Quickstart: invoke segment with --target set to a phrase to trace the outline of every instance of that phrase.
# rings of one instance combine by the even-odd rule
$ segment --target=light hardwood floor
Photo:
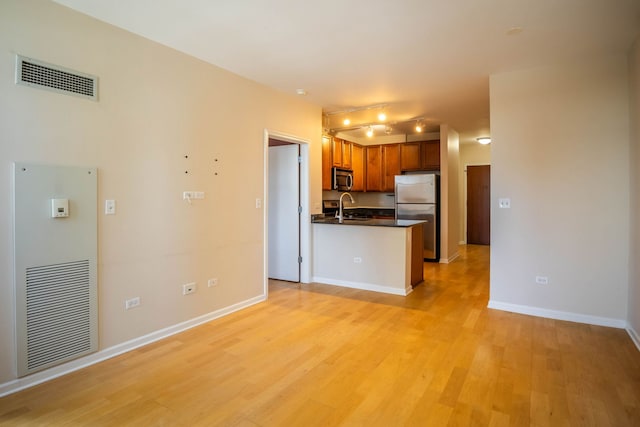
[[[488,246],[461,247],[461,257],[450,265],[425,264],[425,280],[407,298],[316,284],[298,286],[290,283],[271,282],[269,301],[118,357],[21,392],[0,399],[0,425],[131,426],[439,426],[452,425],[640,426],[640,355],[625,331],[488,310]]]

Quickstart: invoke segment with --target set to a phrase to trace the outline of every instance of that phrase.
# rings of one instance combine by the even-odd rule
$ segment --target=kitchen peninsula
[[[417,284],[423,281],[423,258],[422,221],[383,219],[346,219],[340,224],[336,218],[313,218],[313,228],[314,274],[313,281],[316,282],[399,295],[408,295]]]

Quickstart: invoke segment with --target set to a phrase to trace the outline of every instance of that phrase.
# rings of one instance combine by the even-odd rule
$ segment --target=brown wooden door
[[[471,244],[490,245],[490,165],[483,165],[481,166],[467,166],[467,243]]]

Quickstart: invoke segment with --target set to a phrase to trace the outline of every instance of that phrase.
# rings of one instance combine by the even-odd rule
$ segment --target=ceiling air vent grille
[[[81,97],[91,99],[97,101],[97,77],[40,61],[17,55],[16,70],[16,83]]]

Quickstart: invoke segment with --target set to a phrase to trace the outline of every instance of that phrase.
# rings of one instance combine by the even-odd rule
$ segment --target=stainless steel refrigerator
[[[427,222],[423,224],[423,249],[424,259],[430,261],[438,261],[439,253],[438,195],[439,181],[439,176],[435,174],[413,174],[409,175],[401,175],[395,176],[395,195],[396,219],[422,220]]]

